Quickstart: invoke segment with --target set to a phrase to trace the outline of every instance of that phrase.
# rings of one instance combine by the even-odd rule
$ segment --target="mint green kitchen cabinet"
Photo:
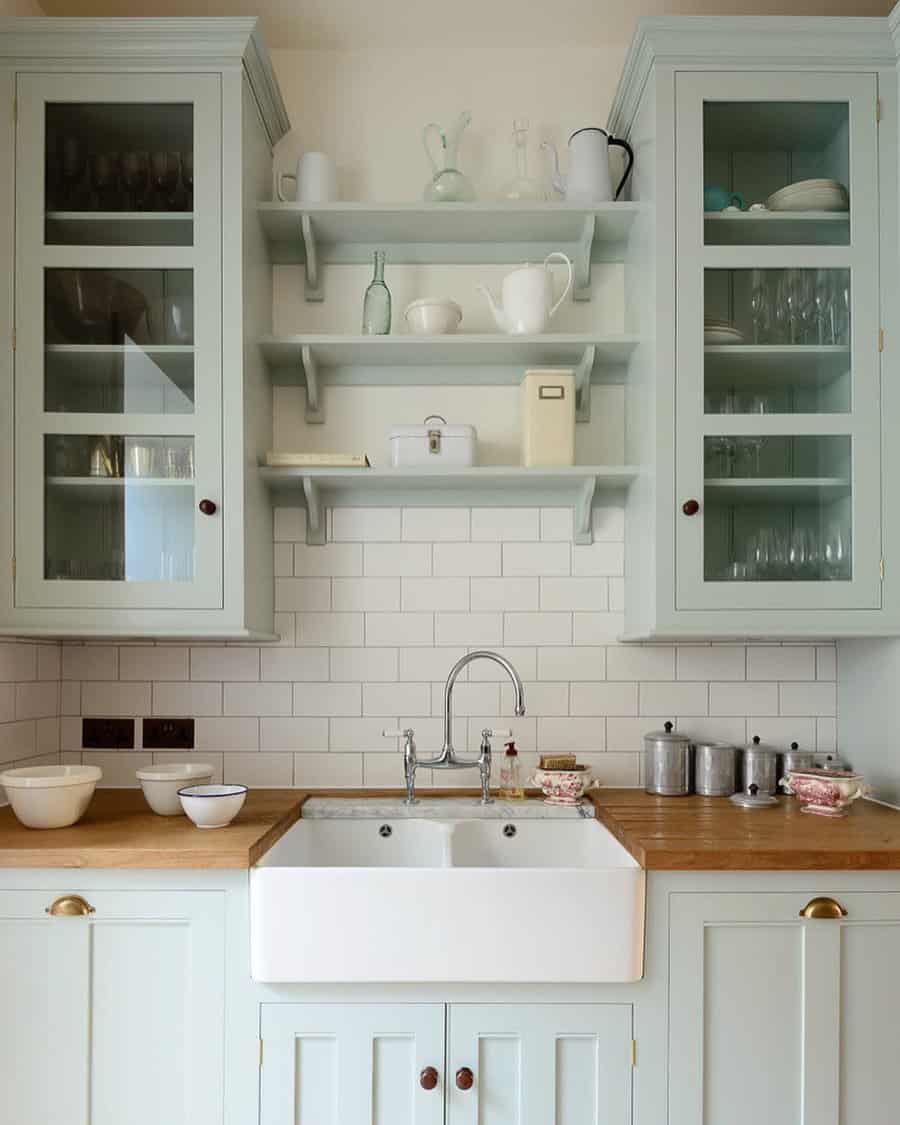
[[[6,559],[0,584],[0,632],[28,635],[273,638],[272,519],[267,489],[254,468],[271,441],[271,386],[262,360],[246,339],[271,329],[272,303],[266,244],[254,206],[271,188],[271,146],[288,130],[287,118],[255,20],[65,21],[23,19],[0,23],[0,90],[14,111],[0,119],[0,145],[9,172],[0,183],[0,254],[15,266],[0,284],[0,335],[14,344],[0,356],[0,450],[10,495],[0,502],[0,557]]]
[[[225,955],[223,896],[212,892],[91,890],[82,895],[88,914],[52,916],[46,912],[61,896],[49,891],[0,889],[0,990],[5,1015],[0,1025],[0,1071],[4,1092],[3,1120],[23,1125],[220,1125],[223,1118],[224,1080],[223,1070]]]
[[[893,1125],[900,1098],[898,1007],[900,1000],[900,892],[826,895],[792,891],[775,893],[676,893],[671,896],[669,968],[669,1125],[727,1121],[733,1125],[843,1125]],[[846,911],[846,916],[819,918],[802,917],[811,899],[824,897]]]

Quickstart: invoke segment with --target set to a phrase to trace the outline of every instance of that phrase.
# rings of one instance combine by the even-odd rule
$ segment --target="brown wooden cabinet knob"
[[[426,1066],[420,1073],[419,1079],[420,1085],[423,1089],[429,1091],[435,1089],[438,1083],[438,1071],[432,1066]]]
[[[214,501],[207,499],[202,499],[198,506],[201,513],[207,516],[212,516],[217,511],[217,506]]]
[[[457,1070],[455,1078],[457,1088],[464,1091],[471,1089],[474,1083],[474,1076],[472,1070],[467,1067],[463,1067]]]
[[[687,516],[694,516],[700,511],[700,503],[695,499],[689,499],[683,503],[682,508],[683,513]]]

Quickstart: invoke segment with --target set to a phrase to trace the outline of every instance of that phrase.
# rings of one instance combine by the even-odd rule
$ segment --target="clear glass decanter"
[[[374,257],[374,276],[365,293],[362,322],[362,334],[385,335],[390,334],[391,324],[391,297],[390,292],[384,280],[385,251],[376,251]]]
[[[467,111],[462,113],[452,127],[446,131],[436,123],[427,124],[423,132],[423,144],[433,169],[433,177],[425,186],[423,197],[426,202],[472,202],[475,198],[475,192],[470,180],[458,167],[458,151],[461,135],[471,121],[471,113]],[[432,136],[437,138],[440,146],[437,160],[432,151],[430,141]]]
[[[502,186],[500,194],[502,199],[513,201],[529,201],[542,200],[546,197],[539,181],[528,175],[528,143],[529,123],[527,119],[516,119],[513,123],[513,136],[515,175]]]

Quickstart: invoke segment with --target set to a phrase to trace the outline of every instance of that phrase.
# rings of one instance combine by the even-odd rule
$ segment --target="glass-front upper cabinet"
[[[676,448],[676,597],[679,610],[877,608],[881,603],[880,359],[879,355],[877,89],[874,74],[680,73],[676,80],[677,159]]]
[[[18,76],[17,164],[16,529],[16,604],[37,607],[215,608],[222,605],[221,250],[220,96],[218,76],[27,75]]]

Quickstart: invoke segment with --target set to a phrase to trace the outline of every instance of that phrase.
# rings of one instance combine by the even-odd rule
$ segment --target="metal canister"
[[[793,792],[785,780],[787,773],[792,770],[805,770],[815,766],[815,755],[813,751],[800,750],[798,742],[791,742],[790,749],[779,755],[778,776],[778,783],[786,795],[792,795]]]
[[[736,748],[730,744],[708,741],[699,741],[694,744],[694,789],[697,794],[708,796],[730,796],[736,791]]]
[[[674,731],[672,722],[665,722],[665,730],[650,732],[644,736],[644,757],[645,789],[648,793],[666,796],[688,795],[691,791],[691,742],[687,735],[680,734]]]
[[[765,795],[772,795],[776,794],[777,770],[777,751],[773,748],[762,744],[759,736],[754,736],[751,743],[744,749],[742,757],[742,787],[746,792],[751,785],[756,785],[759,793]]]

